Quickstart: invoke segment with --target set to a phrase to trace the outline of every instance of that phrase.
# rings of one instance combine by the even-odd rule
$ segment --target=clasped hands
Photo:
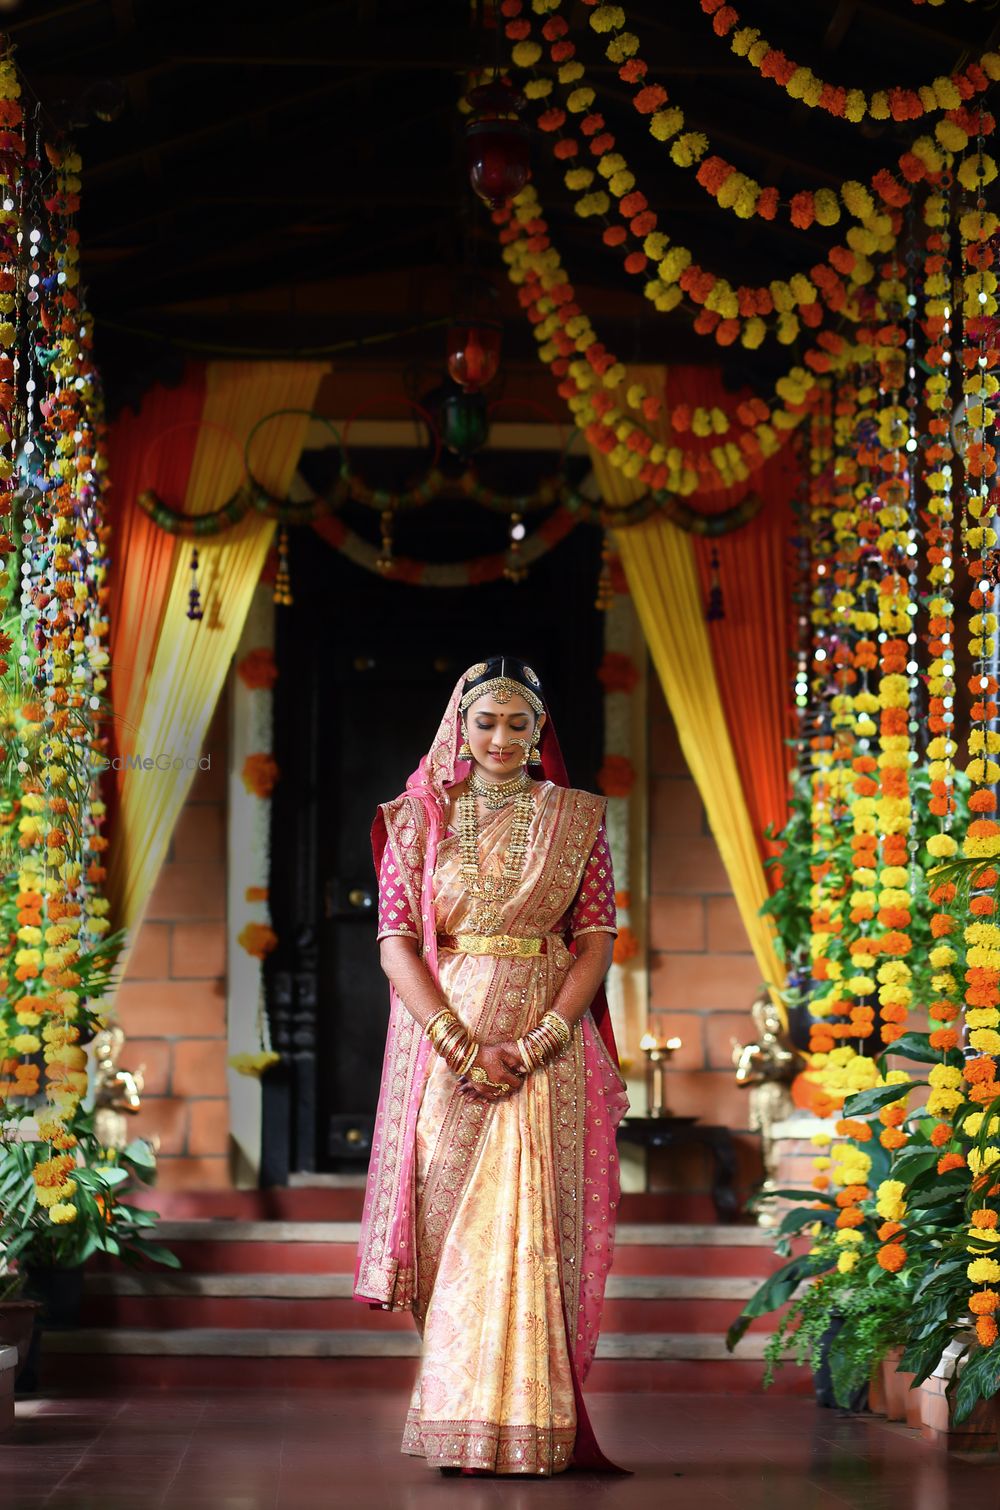
[[[460,1078],[459,1093],[467,1098],[494,1101],[505,1098],[521,1088],[528,1074],[516,1044],[512,1041],[503,1041],[498,1043],[480,1045],[476,1060],[468,1073]]]

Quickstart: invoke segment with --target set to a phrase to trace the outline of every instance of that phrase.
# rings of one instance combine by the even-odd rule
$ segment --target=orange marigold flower
[[[848,1185],[838,1192],[835,1199],[838,1206],[843,1207],[857,1204],[869,1197],[871,1193],[868,1187],[863,1185]]]
[[[876,1260],[880,1267],[889,1272],[894,1273],[899,1271],[904,1265],[906,1261],[906,1251],[900,1244],[890,1243],[879,1250]]]
[[[954,1028],[941,1028],[932,1031],[929,1037],[930,1046],[936,1050],[949,1051],[958,1045],[958,1035]]]
[[[863,1224],[865,1217],[858,1207],[849,1207],[840,1212],[836,1219],[835,1226],[840,1229],[855,1228]]]
[[[824,1190],[828,1188],[830,1183],[828,1176],[824,1175],[815,1175],[812,1180],[812,1187],[817,1190]]]
[[[905,1107],[891,1105],[881,1109],[879,1113],[879,1120],[887,1127],[899,1127],[905,1119],[906,1113]]]
[[[879,1141],[883,1147],[889,1150],[895,1150],[904,1146],[908,1140],[906,1135],[900,1128],[887,1127],[880,1135]]]
[[[952,1152],[944,1155],[939,1159],[936,1167],[939,1175],[945,1174],[951,1170],[965,1167],[965,1158],[959,1153]]]
[[[975,1315],[985,1315],[990,1314],[996,1310],[1000,1304],[1000,1295],[989,1288],[971,1295],[968,1301],[968,1308]]]
[[[981,1345],[985,1347],[991,1346],[996,1342],[998,1334],[997,1322],[992,1315],[980,1315],[976,1322],[976,1334]]]
[[[903,1227],[901,1223],[897,1221],[886,1221],[881,1224],[877,1231],[877,1236],[881,1242],[886,1242],[897,1233],[902,1231]]]
[[[933,1129],[930,1135],[930,1140],[933,1146],[940,1147],[950,1141],[952,1134],[952,1129],[948,1123],[938,1123]]]
[[[971,1217],[972,1225],[981,1229],[996,1229],[998,1218],[997,1213],[989,1209],[983,1208],[973,1212]]]
[[[975,1059],[967,1061],[963,1069],[963,1076],[971,1084],[982,1083],[994,1079],[995,1065],[993,1059],[988,1056],[981,1056]]]
[[[855,1141],[862,1142],[870,1140],[872,1136],[872,1130],[868,1123],[855,1119],[842,1119],[837,1122],[836,1131],[838,1135]]]

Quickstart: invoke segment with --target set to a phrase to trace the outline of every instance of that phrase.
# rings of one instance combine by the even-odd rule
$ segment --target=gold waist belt
[[[477,955],[530,957],[548,952],[549,936],[524,937],[508,935],[483,935],[463,933],[456,935],[438,935],[438,950]]]

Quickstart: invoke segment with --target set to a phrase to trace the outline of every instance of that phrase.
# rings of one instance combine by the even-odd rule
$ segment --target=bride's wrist
[[[425,1026],[425,1032],[437,1052],[456,1076],[460,1077],[467,1074],[478,1055],[479,1046],[452,1010],[446,1007],[433,1015]]]

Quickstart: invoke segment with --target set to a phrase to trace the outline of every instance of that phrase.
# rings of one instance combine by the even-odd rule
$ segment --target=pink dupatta
[[[432,1048],[394,990],[390,987],[390,1015],[355,1274],[354,1299],[378,1309],[412,1309],[415,1293],[416,1215],[414,1168],[417,1120]],[[466,675],[457,681],[431,747],[408,779],[405,796],[379,808],[372,829],[373,860],[378,874],[386,845],[392,842],[395,862],[411,896],[423,959],[434,980],[439,979],[433,884],[449,789],[467,777],[471,761],[458,758],[461,736],[460,701]],[[611,1261],[618,1178],[614,1131],[628,1104],[625,1096],[609,1096],[609,1117],[600,1119],[603,1136],[587,1135],[583,1173],[585,1186],[604,1185],[608,1196],[606,1222],[586,1232],[579,1265],[583,1273],[599,1271],[600,1285],[582,1285],[577,1316],[565,1315],[578,1418],[574,1463],[579,1466],[620,1472],[597,1445],[582,1396],[581,1384],[593,1355],[603,1302],[604,1278]],[[568,777],[550,714],[540,741],[543,778],[568,789]],[[615,1068],[619,1062],[603,985],[591,1005],[592,1018]],[[385,809],[397,815],[411,803],[402,823],[394,822],[391,837]]]

